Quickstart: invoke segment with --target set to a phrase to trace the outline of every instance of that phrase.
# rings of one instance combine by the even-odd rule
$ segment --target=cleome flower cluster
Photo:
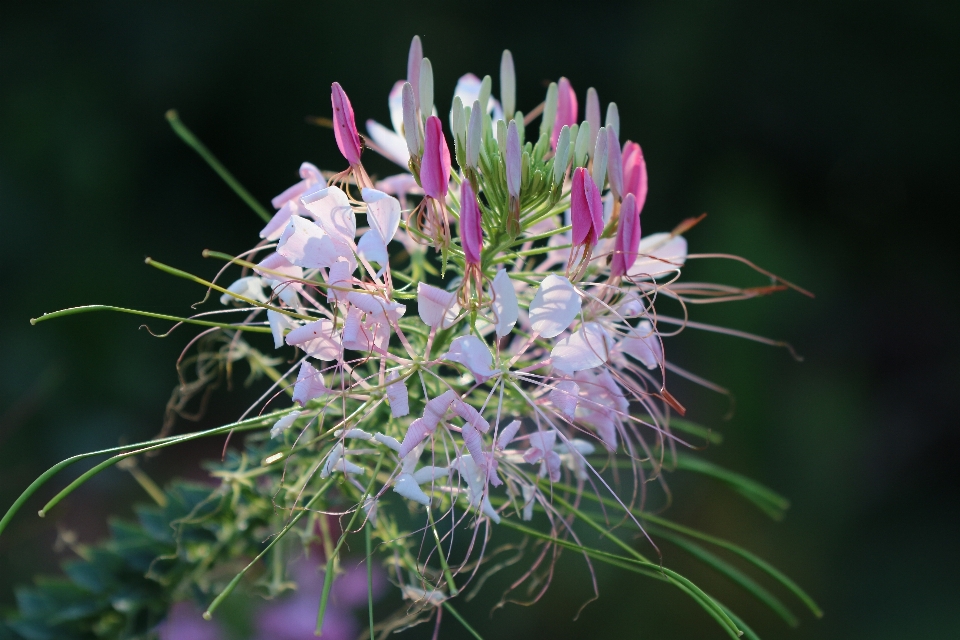
[[[500,522],[500,511],[515,509],[528,521],[536,504],[550,513],[549,485],[567,471],[576,482],[606,483],[589,459],[599,451],[626,454],[642,477],[641,460],[655,460],[670,438],[669,412],[684,410],[666,390],[664,348],[654,303],[658,295],[681,296],[669,290],[687,259],[687,244],[679,230],[642,236],[640,219],[649,182],[642,150],[636,142],[620,140],[618,109],[610,102],[603,122],[597,91],[587,91],[585,119],[579,120],[577,95],[567,78],[550,85],[541,107],[526,116],[515,109],[515,74],[510,51],[503,52],[499,101],[491,95],[492,79],[466,75],[459,80],[449,113],[450,142],[436,113],[431,65],[415,37],[409,55],[407,80],[397,82],[389,96],[393,130],[368,120],[369,139],[359,135],[351,102],[339,82],[332,85],[333,130],[348,168],[327,177],[311,163],[301,165],[300,181],[272,200],[276,213],[261,233],[266,257],[250,264],[254,273],[231,284],[222,302],[265,306],[276,348],[296,347],[301,355],[292,392],[293,409],[272,426],[273,437],[320,419],[332,404],[341,417],[319,475],[344,474],[351,483],[366,470],[354,461],[354,449],[383,448],[396,461],[387,486],[408,500],[428,507],[438,494],[463,496],[477,517]],[[408,171],[374,182],[361,163],[365,147],[378,152]],[[393,432],[369,419],[383,402],[389,406]]]
[[[233,425],[70,458],[33,484],[0,522],[0,532],[18,508],[56,469],[87,456],[116,453],[82,478],[123,459],[192,438],[252,430],[245,451],[212,468],[224,484],[209,498],[222,504],[217,517],[234,524],[217,529],[219,556],[205,559],[185,583],[220,590],[200,569],[247,554],[256,558],[209,603],[208,617],[264,554],[273,554],[273,595],[283,591],[283,537],[295,530],[306,543],[322,543],[327,563],[316,628],[320,632],[341,548],[348,533],[364,530],[369,558],[374,534],[395,583],[414,611],[381,628],[389,631],[425,612],[454,611],[448,600],[517,560],[501,562],[479,574],[498,524],[535,539],[535,561],[506,591],[525,585],[530,603],[545,593],[562,549],[668,582],[693,598],[735,638],[745,627],[723,605],[665,566],[653,539],[667,538],[748,589],[791,624],[797,620],[772,595],[692,542],[696,537],[738,552],[736,546],[670,522],[644,508],[652,486],[669,501],[664,472],[682,467],[723,480],[773,515],[783,511],[787,502],[764,487],[680,453],[718,440],[710,431],[681,419],[686,410],[667,388],[681,378],[725,394],[726,390],[668,361],[666,340],[691,327],[788,347],[765,338],[689,320],[689,305],[741,300],[797,287],[734,255],[689,253],[684,233],[703,218],[684,219],[671,231],[642,234],[641,217],[649,186],[642,146],[622,138],[618,107],[609,102],[604,113],[596,90],[587,89],[583,116],[572,83],[561,77],[529,113],[518,112],[513,57],[503,52],[496,99],[491,77],[461,76],[449,107],[436,105],[432,66],[415,36],[410,47],[406,76],[389,91],[390,128],[370,119],[362,136],[345,85],[331,85],[331,125],[346,166],[331,172],[303,162],[298,181],[274,198],[257,246],[238,256],[205,252],[228,263],[212,282],[148,260],[154,266],[221,292],[222,309],[185,318],[100,306],[63,310],[40,319],[88,310],[111,309],[208,327],[188,347],[212,340],[219,348],[188,360],[197,363],[197,382],[183,383],[170,404],[176,412],[223,367],[243,358],[273,381],[267,392]],[[685,265],[696,258],[737,259],[771,280],[763,287],[682,281]],[[614,534],[624,522],[643,534],[660,559],[651,560]],[[791,590],[815,612],[813,601],[783,575],[744,550],[741,556]],[[373,152],[401,167],[395,175],[375,179],[362,162]],[[591,548],[581,539],[576,523],[591,527],[626,556]],[[275,527],[238,544],[253,514]],[[275,356],[261,354],[248,335],[271,334]],[[244,271],[229,287],[218,284],[229,268]],[[47,511],[82,481],[76,481],[47,504]],[[226,313],[244,316],[241,322],[218,322]],[[327,520],[339,517],[340,535]]]

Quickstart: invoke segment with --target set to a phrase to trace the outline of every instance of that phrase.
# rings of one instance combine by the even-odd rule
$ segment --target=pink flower
[[[647,194],[647,171],[642,151],[639,144],[627,140],[623,147],[623,185],[624,193],[633,193],[636,199],[638,213],[642,210]]]
[[[424,150],[420,175],[422,187],[426,195],[440,202],[444,201],[447,193],[451,170],[451,162],[449,150],[443,134],[439,117],[431,116],[426,120]]]
[[[478,202],[469,182],[464,180],[461,191],[460,232],[461,243],[464,253],[466,264],[480,264],[481,259],[482,239],[481,217]]]
[[[597,243],[603,230],[603,208],[601,196],[599,190],[585,168],[579,167],[574,171],[571,192],[572,241],[574,245],[585,245],[592,247]]]
[[[333,110],[334,130],[337,144],[341,153],[352,167],[360,164],[360,156],[362,148],[355,121],[354,113],[349,99],[339,83],[333,82],[331,98]]]
[[[633,193],[628,193],[624,199],[621,207],[615,244],[615,251],[610,266],[611,276],[616,277],[624,275],[636,262],[638,249],[641,237],[640,212],[636,204],[636,199]]]
[[[576,123],[578,112],[578,105],[575,93],[568,79],[564,77],[561,77],[558,84],[558,99],[557,110],[551,137],[552,146],[555,150],[562,126],[571,126]]]

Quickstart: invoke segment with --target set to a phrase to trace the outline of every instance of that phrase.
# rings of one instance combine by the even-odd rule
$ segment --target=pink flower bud
[[[597,243],[603,230],[603,207],[600,192],[592,178],[584,168],[579,167],[574,171],[571,192],[572,241],[574,245],[587,245],[591,247]]]
[[[611,190],[615,198],[622,199],[624,195],[623,174],[623,163],[621,149],[616,131],[611,127],[606,127],[605,129],[607,136],[607,176]]]
[[[623,148],[623,183],[624,193],[632,193],[636,197],[638,214],[642,209],[646,200],[648,186],[646,167],[641,148],[637,143],[628,141]]]
[[[445,200],[450,179],[451,165],[450,153],[443,134],[439,117],[431,116],[426,120],[424,149],[420,175],[422,188],[427,196],[441,202]]]
[[[558,84],[558,102],[554,125],[551,137],[552,146],[555,149],[561,130],[564,125],[571,126],[577,122],[578,106],[576,95],[568,79],[561,77]]]
[[[342,154],[351,166],[359,165],[362,148],[355,121],[354,113],[350,101],[339,83],[335,82],[332,85],[332,93],[331,98],[333,110],[334,130],[337,144]]]
[[[481,216],[478,203],[469,181],[464,180],[461,190],[460,233],[461,244],[464,252],[466,264],[480,264],[481,259],[482,239]]]
[[[519,198],[522,177],[521,168],[521,154],[522,154],[516,121],[511,120],[507,130],[505,156],[507,191],[512,198]]]
[[[637,258],[637,252],[641,237],[640,214],[634,194],[629,192],[624,199],[621,207],[615,244],[615,251],[610,266],[611,276],[616,277],[624,275],[633,265]]]

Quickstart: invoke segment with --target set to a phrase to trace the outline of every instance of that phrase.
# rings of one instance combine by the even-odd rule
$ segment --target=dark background
[[[67,455],[151,436],[158,430],[187,329],[161,341],[150,337],[133,316],[87,314],[30,327],[27,319],[58,308],[100,302],[182,315],[203,291],[143,265],[145,255],[208,276],[219,267],[199,256],[204,247],[236,253],[254,244],[261,221],[171,132],[162,115],[172,106],[262,203],[294,182],[301,160],[334,170],[342,165],[330,131],[305,124],[305,115],[329,115],[329,83],[338,79],[348,91],[360,122],[370,116],[388,124],[386,93],[404,73],[409,38],[419,33],[435,69],[438,110],[445,114],[457,76],[468,71],[497,76],[500,51],[510,47],[518,66],[518,107],[527,112],[542,99],[545,82],[566,74],[582,99],[588,85],[620,106],[623,136],[642,143],[652,184],[643,217],[645,232],[669,229],[681,219],[707,211],[710,216],[689,235],[692,251],[739,253],[817,293],[813,301],[792,293],[695,312],[701,318],[791,341],[806,358],[798,365],[782,350],[692,331],[671,343],[672,358],[736,392],[738,411],[725,423],[725,402],[690,386],[673,386],[696,420],[721,429],[727,441],[707,455],[781,490],[794,504],[784,523],[773,523],[713,483],[677,480],[674,516],[747,545],[795,578],[827,611],[791,632],[734,587],[708,577],[702,582],[768,638],[960,638],[958,355],[953,219],[957,213],[960,5],[947,2],[805,2],[545,3],[252,3],[5,2],[0,9],[0,263],[5,279],[0,329],[0,508],[5,509],[34,477]],[[680,593],[641,578],[601,570],[601,597],[573,624],[572,614],[589,593],[582,565],[571,559],[543,604],[486,615],[496,593],[461,608],[487,637],[557,637],[721,638],[722,632]],[[55,569],[64,556],[53,549],[59,526],[93,542],[105,533],[108,514],[126,514],[143,493],[126,472],[111,470],[78,492],[43,521],[33,515],[54,487],[29,503],[0,541],[0,603],[11,604],[13,586]],[[168,452],[144,465],[155,479],[199,474],[196,462],[219,453],[220,440]],[[234,419],[249,399],[243,391],[217,393],[203,427]],[[706,262],[697,273],[763,284],[746,270]],[[449,619],[442,634],[453,638],[463,630]],[[370,160],[370,169],[383,174],[391,165]]]

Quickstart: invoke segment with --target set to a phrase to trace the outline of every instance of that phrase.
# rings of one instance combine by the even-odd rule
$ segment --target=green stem
[[[449,567],[442,547],[440,538],[436,529],[435,522],[432,513],[432,508],[427,507],[429,522],[435,541],[440,562],[444,576],[447,581],[449,589],[450,597],[456,596],[458,592],[452,573]]]
[[[242,200],[244,200],[263,221],[269,222],[272,216],[237,180],[192,132],[186,126],[180,119],[176,110],[171,109],[166,112],[166,118],[177,135],[189,146],[203,158],[207,163]]]
[[[155,313],[107,305],[84,305],[84,306],[68,308],[44,314],[37,318],[31,318],[30,323],[34,325],[40,322],[65,316],[94,311],[113,311],[181,323],[246,331],[265,333],[271,333],[271,328],[263,326],[237,325],[236,324],[215,322]]]
[[[366,553],[367,584],[368,596],[368,612],[370,635],[370,640],[375,640],[374,626],[373,603],[372,572],[372,548],[371,535],[372,523],[368,522],[364,528]]]
[[[305,505],[302,510],[298,511],[287,525],[283,527],[261,553],[257,555],[254,559],[239,572],[211,603],[203,615],[204,620],[210,620],[214,612],[227,597],[231,594],[245,574],[273,548],[299,521],[309,510],[316,500],[325,493],[336,479],[330,477],[318,490]]]
[[[377,464],[371,476],[370,484],[361,496],[359,503],[346,527],[340,537],[336,546],[327,559],[323,588],[317,618],[315,632],[317,636],[321,635],[322,627],[326,608],[328,603],[330,590],[332,586],[334,570],[334,563],[339,551],[362,509],[363,503],[371,491],[383,461],[384,457],[382,453],[378,459]]]
[[[453,615],[464,627],[472,636],[478,640],[483,640],[482,636],[453,608],[449,603],[449,601],[443,601],[443,607]]]

